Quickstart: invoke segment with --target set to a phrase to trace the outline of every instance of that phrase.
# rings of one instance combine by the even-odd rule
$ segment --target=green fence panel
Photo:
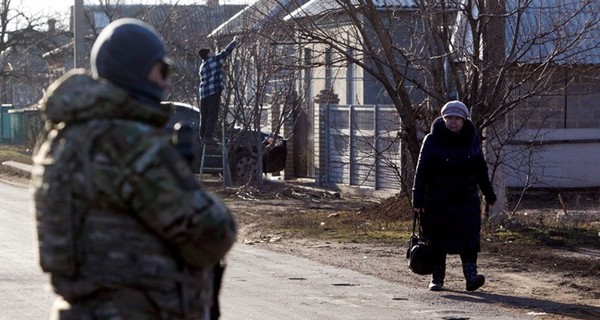
[[[8,113],[10,114],[11,124],[11,128],[12,144],[20,145],[23,144],[24,137],[23,136],[23,113],[18,110],[12,110]]]
[[[13,109],[13,105],[4,104],[0,106],[0,144],[12,144],[12,142],[11,116],[9,115],[9,111]]]

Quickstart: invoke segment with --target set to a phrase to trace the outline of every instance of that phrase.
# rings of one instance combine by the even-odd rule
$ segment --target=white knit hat
[[[462,118],[465,120],[469,118],[470,117],[470,113],[467,107],[462,102],[455,100],[454,101],[450,101],[445,104],[442,108],[441,110],[441,114],[443,117],[452,116],[457,116]]]

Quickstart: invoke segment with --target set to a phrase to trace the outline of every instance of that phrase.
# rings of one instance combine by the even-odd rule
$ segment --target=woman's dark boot
[[[485,277],[477,273],[477,267],[476,263],[471,262],[467,263],[463,263],[463,270],[466,281],[466,291],[474,291],[478,289],[484,285],[485,281]]]
[[[436,266],[434,267],[433,268],[432,279],[429,285],[429,290],[432,291],[438,291],[442,290],[444,282],[445,274],[445,266]]]

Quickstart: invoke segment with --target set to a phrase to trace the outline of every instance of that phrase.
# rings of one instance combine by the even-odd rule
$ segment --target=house
[[[307,149],[293,147],[305,145],[297,140],[299,123],[293,121],[289,115],[303,113],[302,109],[298,107],[298,100],[294,98],[296,94],[296,69],[289,66],[295,66],[295,56],[296,48],[289,33],[285,32],[282,18],[305,2],[304,0],[257,0],[213,30],[208,36],[213,39],[223,48],[234,35],[241,35],[241,42],[228,60],[228,82],[225,97],[228,116],[227,126],[243,127],[250,130],[267,130],[286,137],[288,154],[284,178],[298,177],[299,161],[310,158],[298,154]]]
[[[423,52],[430,40],[421,36],[425,28],[424,17],[419,10],[421,3],[409,0],[373,1],[366,5],[359,1],[333,1],[311,0],[284,18],[287,23],[294,25],[301,39],[306,38],[307,45],[298,51],[299,60],[315,67],[303,70],[299,78],[299,87],[305,88],[302,99],[307,103],[306,107],[314,117],[309,117],[314,136],[309,139],[309,153],[314,156],[308,166],[307,174],[322,184],[348,185],[366,188],[396,190],[406,190],[405,172],[412,161],[401,141],[401,123],[397,107],[411,101],[418,105],[428,100],[428,89],[418,83],[432,83],[433,75],[423,71],[430,68],[425,60],[418,61],[414,52]],[[436,17],[438,8],[434,6],[431,16]],[[455,10],[448,10],[450,16],[455,15]],[[327,95],[335,98],[323,100]]]
[[[0,66],[2,70],[0,77],[0,95],[2,104],[11,104],[15,110],[27,107],[41,99],[44,90],[51,81],[48,75],[48,68],[42,56],[46,52],[63,45],[69,41],[69,34],[57,29],[55,19],[48,19],[46,30],[39,30],[31,27],[11,32],[7,35],[6,48],[0,54]]]
[[[294,177],[315,177],[315,159],[315,114],[314,99],[318,96],[323,98],[322,91],[347,93],[336,97],[344,103],[371,104],[391,103],[388,96],[376,85],[373,77],[343,57],[334,55],[332,51],[317,45],[303,43],[297,39],[297,29],[301,22],[291,26],[287,19],[299,19],[303,16],[318,15],[321,22],[329,28],[337,21],[338,14],[329,15],[314,9],[322,3],[326,6],[325,10],[331,10],[327,6],[338,2],[325,1],[269,1],[263,0],[251,5],[211,33],[216,36],[233,33],[242,33],[250,30],[254,33],[264,33],[269,27],[278,29],[274,35],[267,31],[268,46],[276,41],[271,40],[278,35],[278,45],[286,50],[293,50],[288,55],[291,64],[295,66],[294,71],[295,81],[293,94],[298,96],[296,104],[288,119],[294,126],[287,126],[293,133],[284,134],[292,139],[290,159],[293,159]],[[382,9],[396,13],[401,9],[406,9],[404,5],[383,5]],[[361,51],[351,52],[347,55],[355,55],[360,60]],[[382,141],[389,138],[380,137]],[[392,143],[393,138],[388,142],[380,143]],[[394,135],[398,128],[397,123]],[[274,2],[274,6],[268,3]],[[303,61],[299,65],[298,60]]]
[[[2,111],[0,115],[0,128],[3,144],[22,144],[33,146],[37,132],[35,128],[40,128],[41,120],[36,111],[38,102],[43,97],[44,91],[53,80],[48,66],[42,57],[44,53],[57,47],[61,46],[70,41],[70,35],[66,32],[57,29],[55,19],[49,19],[45,29],[40,29],[29,27],[7,33],[4,43],[4,50],[0,52],[0,67],[2,71],[0,75],[0,98],[2,102]]]
[[[575,3],[552,0],[515,1],[507,0],[501,18],[506,35],[499,41],[503,84],[500,107],[508,109],[504,144],[506,151],[502,159],[508,187],[586,188],[600,185],[600,175],[589,173],[598,171],[598,142],[593,137],[599,134],[598,87],[598,3]],[[387,109],[392,99],[379,78],[364,70],[373,66],[365,52],[381,52],[387,50],[386,46],[374,46],[371,40],[378,30],[369,30],[356,37],[349,25],[369,22],[368,12],[361,15],[352,13],[359,1],[340,1],[310,0],[282,19],[288,24],[281,32],[292,30],[298,35],[295,56],[298,62],[296,92],[303,104],[302,112],[294,115],[294,138],[298,147],[293,157],[303,159],[295,163],[298,176],[314,177],[325,184],[334,183],[397,190],[408,184],[403,169],[411,160],[406,158],[406,149],[400,142],[400,122],[395,108]],[[438,7],[423,8],[420,2],[408,0],[372,1],[373,6],[384,22],[381,29],[389,30],[393,40],[389,43],[395,53],[402,52],[411,63],[421,59],[422,64],[398,65],[393,68],[402,69],[410,96],[417,109],[435,116],[437,106],[456,85],[448,78],[453,75],[456,81],[464,81],[462,95],[472,76],[474,62],[485,62],[475,55],[463,11],[480,23],[486,18],[475,8],[467,8],[461,3],[446,8],[439,17],[452,32],[452,47],[446,52],[425,51],[433,38],[414,36],[425,30],[424,18],[433,12],[432,17],[443,11]],[[333,51],[326,35],[345,40],[346,51],[340,54],[340,47]],[[311,32],[308,26],[318,28],[323,40],[304,41],[303,36]],[[423,68],[427,63],[440,65],[441,73],[435,74],[435,68]],[[462,68],[456,75],[447,71],[456,66]],[[382,74],[393,77],[392,66]],[[518,41],[511,41],[515,34],[519,35]],[[401,52],[404,47],[417,50]],[[386,166],[388,171],[376,172]],[[486,110],[491,115],[498,110]],[[437,83],[444,90],[430,84]],[[408,56],[419,52],[421,56]],[[298,170],[298,163],[305,168]]]
[[[600,40],[597,36],[600,26],[598,15],[599,3],[575,3],[552,0],[517,1],[507,0],[503,20],[505,28],[504,47],[500,46],[499,52],[505,52],[504,77],[508,90],[503,102],[513,112],[508,113],[503,151],[498,153],[502,171],[506,176],[506,186],[518,188],[591,188],[600,186],[600,164],[597,160],[600,156],[600,150],[597,138],[600,133],[600,86],[598,82],[600,74]],[[364,67],[356,67],[362,62],[336,67],[325,49],[319,56],[325,67],[312,69],[311,86],[329,89],[339,98],[339,105],[351,105],[347,112],[334,111],[334,115],[320,112],[327,120],[319,126],[315,116],[315,177],[326,183],[338,183],[379,188],[377,158],[382,156],[381,152],[368,152],[378,149],[381,138],[393,138],[377,129],[378,120],[374,127],[365,125],[378,116],[361,116],[352,105],[377,106],[388,103],[385,94],[381,94],[381,82],[364,72]],[[413,45],[417,38],[410,37],[421,21],[416,15],[427,13],[413,1],[400,0],[396,1],[373,1],[373,5],[384,15],[389,13],[393,17],[386,26],[394,35],[394,47],[399,49]],[[285,18],[301,24],[302,19],[319,19],[319,26],[339,30],[347,20],[351,11],[338,2],[312,0]],[[452,22],[454,51],[449,52],[466,73],[475,71],[464,67],[482,57],[468,57],[474,54],[470,27],[460,9],[449,7],[447,19]],[[416,84],[413,99],[429,100],[434,89],[423,87],[430,92],[420,92]],[[394,162],[393,156],[386,159],[402,175],[402,165],[408,160],[401,158]],[[481,18],[476,7],[467,12],[472,17]],[[403,147],[399,145],[394,152],[402,156]],[[308,89],[307,101],[317,93]],[[394,143],[384,143],[384,149],[394,148]],[[381,186],[387,188],[395,186],[391,181]],[[362,141],[352,138],[360,135],[368,139]],[[312,54],[305,49],[298,54]],[[303,56],[302,61],[312,60]],[[427,82],[416,80],[415,84]],[[334,117],[345,119],[341,122]],[[348,48],[356,47],[349,43]],[[345,4],[356,4],[352,1]]]
[[[506,74],[507,87],[515,89],[508,93],[505,102],[516,106],[506,119],[505,145],[501,154],[506,178],[506,186],[510,188],[563,189],[583,189],[600,187],[600,140],[600,66],[600,20],[598,14],[600,7],[599,2],[580,3],[551,0],[535,0],[524,3],[514,0],[506,0],[505,39],[505,58],[510,68]],[[458,27],[468,27],[459,20]]]
[[[413,46],[414,34],[420,30],[419,24],[422,19],[417,13],[418,3],[412,0],[373,1],[373,7],[377,12],[365,12],[361,10],[359,1],[353,0],[347,2],[316,0],[311,0],[285,17],[284,20],[300,29],[299,33],[331,33],[334,40],[319,42],[315,40],[313,45],[304,46],[303,50],[297,53],[301,61],[311,61],[316,67],[312,68],[308,93],[309,97],[315,97],[322,89],[331,90],[338,95],[340,105],[364,105],[389,104],[393,102],[374,75],[364,70],[372,67],[373,60],[379,58],[382,43],[375,40],[376,36],[369,23],[357,21],[362,19],[369,20],[369,15],[376,14],[386,23],[386,31],[391,37],[389,45],[399,48],[406,48]],[[341,55],[330,48],[332,43],[345,47],[345,53]],[[416,72],[406,71],[417,76]],[[353,26],[361,24],[358,28]]]

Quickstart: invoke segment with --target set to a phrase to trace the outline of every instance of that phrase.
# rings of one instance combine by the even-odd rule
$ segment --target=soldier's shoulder
[[[127,101],[128,97],[126,92],[100,80],[95,79],[81,69],[74,69],[65,74],[50,86],[45,96],[42,111],[45,115],[46,119],[56,123],[64,121],[93,119],[102,114],[114,112],[113,109]],[[100,105],[104,106],[101,108],[94,108]]]
[[[47,92],[46,96],[49,97],[56,93],[63,92],[71,91],[78,87],[84,85],[88,85],[95,81],[93,79],[84,69],[72,69],[56,80],[49,86]]]

